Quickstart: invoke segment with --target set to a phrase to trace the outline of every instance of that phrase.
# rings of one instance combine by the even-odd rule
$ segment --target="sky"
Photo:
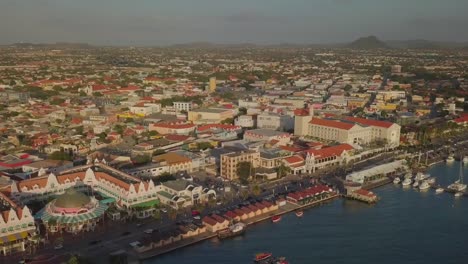
[[[313,44],[350,42],[360,37],[374,35],[383,40],[425,39],[439,41],[468,41],[468,0],[462,0],[220,0],[0,0],[0,45],[21,42],[46,43],[63,42],[75,42],[99,45],[125,45],[142,46],[163,45],[198,42],[276,44],[284,43]]]

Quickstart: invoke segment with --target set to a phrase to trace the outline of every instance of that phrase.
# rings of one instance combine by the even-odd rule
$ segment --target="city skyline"
[[[264,1],[248,2],[244,0],[231,2],[207,0],[193,1],[178,0],[169,2],[157,1],[140,1],[136,4],[122,1],[69,1],[43,0],[30,2],[23,0],[14,1],[8,0],[0,2],[0,22],[4,25],[0,30],[2,37],[0,44],[23,42],[43,43],[68,42],[90,43],[96,45],[126,45],[145,46],[200,42],[227,44],[242,43],[267,44],[293,43],[300,44],[314,44],[347,43],[364,36],[374,35],[383,40],[401,40],[424,39],[435,41],[466,42],[468,38],[463,33],[468,21],[464,13],[468,6],[465,1],[453,0],[444,2],[435,0],[407,2],[400,0],[390,2],[363,0],[348,1],[342,0],[320,1]],[[421,9],[423,3],[425,8]]]

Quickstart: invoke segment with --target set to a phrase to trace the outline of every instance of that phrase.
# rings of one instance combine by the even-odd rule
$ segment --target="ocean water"
[[[455,198],[453,194],[446,193],[436,194],[433,189],[422,192],[412,188],[404,188],[400,185],[390,184],[373,190],[381,199],[376,205],[369,205],[353,201],[337,200],[306,210],[302,218],[298,218],[293,214],[285,215],[281,222],[275,224],[268,222],[260,223],[249,228],[244,236],[222,241],[215,239],[207,241],[148,260],[144,263],[173,264],[206,263],[223,263],[230,264],[251,263],[254,255],[259,252],[271,252],[276,256],[285,256],[291,264],[304,263],[324,264],[339,263],[355,264],[368,263],[391,264],[400,263],[423,264],[434,263],[468,263],[468,197]],[[446,186],[458,179],[459,162],[450,165],[440,164],[432,167],[429,173],[436,177],[439,184]],[[468,165],[463,170],[468,176]]]

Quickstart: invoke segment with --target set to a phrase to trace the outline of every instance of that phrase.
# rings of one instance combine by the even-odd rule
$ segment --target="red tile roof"
[[[202,220],[204,223],[209,225],[212,226],[216,225],[218,222],[214,219],[208,216],[204,216]]]
[[[360,195],[369,197],[373,198],[371,197],[376,197],[376,195],[374,193],[364,189],[357,189],[359,190],[355,190],[354,192]]]
[[[331,127],[345,130],[349,130],[355,126],[355,124],[351,123],[343,122],[339,120],[332,120],[316,118],[313,118],[310,122],[310,124],[318,125],[320,126]]]
[[[354,117],[346,117],[345,119],[350,121],[358,123],[364,125],[371,126],[375,126],[387,128],[391,127],[393,124],[393,123],[386,121],[381,121],[377,120],[369,119]]]
[[[304,158],[303,157],[298,155],[296,155],[283,159],[290,164],[294,164],[302,162],[304,162]]]
[[[335,156],[341,156],[344,151],[348,151],[354,149],[351,145],[347,144],[340,144],[342,145],[333,146],[325,148],[319,149],[313,149],[307,150],[307,154],[314,155],[315,158],[323,158]]]

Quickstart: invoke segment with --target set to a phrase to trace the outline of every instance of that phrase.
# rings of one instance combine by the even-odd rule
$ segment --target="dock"
[[[196,244],[197,243],[217,237],[217,234],[212,232],[208,231],[204,233],[191,238],[182,240],[163,247],[157,248],[140,253],[137,253],[139,261],[154,257],[174,251],[181,248]],[[278,215],[283,215],[288,213],[293,212],[299,209],[306,209],[323,204],[324,203],[340,197],[340,195],[336,193],[326,198],[318,201],[316,201],[303,205],[295,204],[287,201],[286,205],[280,207],[278,210],[243,221],[249,229],[252,225],[265,221],[270,220],[273,216]]]

